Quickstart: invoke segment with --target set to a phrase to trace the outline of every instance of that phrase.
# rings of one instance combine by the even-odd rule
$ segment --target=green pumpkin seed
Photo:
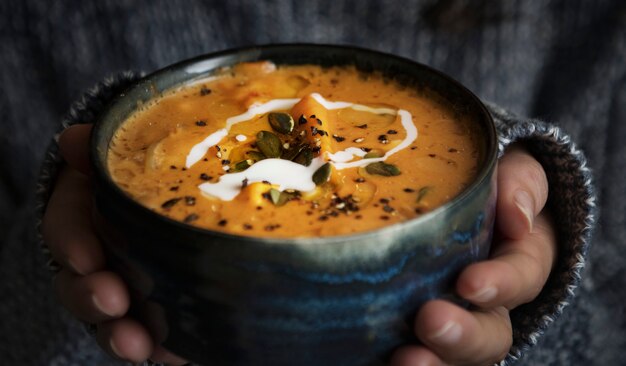
[[[311,148],[307,145],[302,149],[302,150],[292,161],[299,164],[306,166],[310,165],[312,161],[313,155]]]
[[[288,134],[292,132],[295,124],[293,118],[287,113],[275,112],[271,112],[268,116],[269,123],[273,130],[280,133],[284,134]]]
[[[302,150],[308,146],[309,145],[304,143],[295,146],[291,146],[289,149],[285,150],[284,151],[281,157],[283,159],[292,161],[299,155]]]
[[[364,159],[379,158],[383,156],[384,155],[377,151],[373,151],[369,152],[363,156]]]
[[[396,176],[401,174],[400,170],[396,166],[382,162],[376,162],[370,164],[366,166],[367,173],[375,175],[388,176]]]
[[[272,187],[269,191],[269,197],[271,201],[274,205],[278,207],[282,206],[297,196],[297,193],[293,192],[280,191]]]
[[[266,157],[263,153],[253,150],[245,152],[247,153],[245,154],[248,155],[253,162],[257,162],[266,158]]]
[[[313,175],[312,179],[313,181],[316,185],[320,185],[328,181],[331,171],[331,167],[330,163],[326,163],[317,169]]]
[[[419,203],[432,189],[433,188],[429,186],[425,186],[421,188],[420,188],[417,195],[417,199],[416,202]]]
[[[280,158],[282,151],[282,143],[278,137],[274,133],[267,131],[260,131],[257,135],[257,139],[256,144],[260,151],[268,158]]]
[[[255,162],[250,159],[246,159],[248,160],[244,160],[237,162],[229,172],[238,172],[243,171],[250,167],[250,166]]]

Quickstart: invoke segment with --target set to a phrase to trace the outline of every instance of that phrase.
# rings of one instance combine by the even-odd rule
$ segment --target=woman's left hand
[[[544,208],[548,193],[548,185],[545,173],[540,164],[520,146],[513,146],[507,150],[498,167],[498,192],[496,226],[496,236],[489,260],[468,266],[461,274],[456,285],[457,293],[475,306],[468,310],[443,300],[433,300],[426,303],[416,316],[415,333],[423,345],[412,345],[399,348],[393,355],[392,366],[478,365],[491,365],[505,358],[512,344],[512,331],[509,311],[520,305],[531,301],[539,294],[547,280],[555,260],[557,248],[553,224]]]

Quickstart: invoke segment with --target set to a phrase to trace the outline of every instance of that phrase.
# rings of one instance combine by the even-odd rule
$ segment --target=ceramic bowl
[[[132,297],[132,314],[144,322],[164,347],[188,359],[206,365],[384,365],[394,348],[417,341],[413,330],[414,317],[421,304],[434,297],[455,300],[454,284],[459,272],[470,263],[486,258],[490,246],[495,204],[496,135],[492,119],[477,97],[457,82],[442,73],[407,59],[354,47],[313,45],[273,45],[232,50],[202,56],[167,67],[140,80],[113,101],[99,117],[93,131],[91,152],[95,184],[95,222],[111,267],[121,274],[129,286]],[[272,239],[238,236],[196,228],[164,217],[138,204],[114,184],[106,168],[108,147],[115,130],[140,104],[160,96],[162,92],[211,75],[219,68],[237,63],[268,59],[278,64],[354,65],[361,71],[378,71],[410,87],[431,89],[447,100],[456,112],[469,116],[482,136],[479,169],[475,181],[451,202],[415,219],[373,231],[347,236],[298,239]]]

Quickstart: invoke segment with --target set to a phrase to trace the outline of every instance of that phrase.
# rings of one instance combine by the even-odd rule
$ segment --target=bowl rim
[[[384,234],[392,235],[397,232],[408,229],[412,226],[418,226],[437,217],[443,213],[453,210],[491,180],[495,171],[498,155],[497,133],[493,119],[483,102],[465,86],[450,76],[432,67],[402,56],[361,47],[349,45],[310,43],[279,43],[229,48],[220,51],[207,53],[174,63],[152,72],[133,82],[111,99],[95,119],[90,138],[89,155],[96,184],[104,184],[109,192],[115,192],[125,203],[153,219],[176,230],[183,230],[213,239],[234,240],[243,243],[286,246],[290,245],[303,246],[330,244],[340,241],[365,240]],[[108,171],[106,163],[99,158],[97,142],[113,106],[122,102],[127,95],[155,79],[177,70],[181,70],[201,63],[233,55],[232,62],[222,64],[204,72],[203,77],[210,77],[211,72],[220,68],[234,65],[239,61],[234,56],[245,54],[263,53],[263,51],[285,51],[302,48],[319,51],[329,51],[354,52],[359,55],[388,58],[412,67],[417,67],[444,80],[464,94],[468,101],[474,104],[487,122],[488,126],[484,126],[488,136],[484,163],[477,172],[476,176],[469,185],[449,201],[424,214],[408,220],[384,226],[376,229],[347,234],[316,237],[266,237],[239,235],[195,226],[167,217],[152,210],[135,200],[113,181]],[[190,76],[186,81],[159,92],[160,95],[166,91],[175,89],[198,80],[198,76]],[[106,149],[111,144],[108,139]]]

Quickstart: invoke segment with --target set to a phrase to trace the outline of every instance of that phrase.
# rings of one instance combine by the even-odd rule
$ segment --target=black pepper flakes
[[[380,215],[380,219],[386,221],[390,219],[390,217],[386,215],[382,215],[381,217]]]
[[[208,181],[212,179],[213,178],[205,173],[201,173],[199,177],[200,179],[204,181]]]
[[[227,221],[226,219],[222,219],[218,222],[218,226],[223,227],[227,225]]]
[[[316,119],[316,115],[314,113],[312,116],[311,114],[309,118],[314,119]]]
[[[310,128],[311,130],[311,134],[312,136],[316,136],[318,134],[318,130],[315,126],[311,126]]]
[[[207,86],[202,86],[200,90],[200,96],[205,96],[211,94],[212,90],[206,87]]]
[[[332,135],[332,136],[337,142],[341,142],[345,140],[345,137],[342,137],[335,134]]]
[[[429,157],[434,158],[436,157],[436,154],[428,154]]]
[[[313,117],[311,118],[315,118],[318,125],[321,125],[319,126],[323,125],[322,121],[318,118]]]
[[[363,177],[359,177],[354,180],[357,183],[362,183],[366,181]]]
[[[394,135],[398,133],[396,130],[391,129],[387,131],[387,134]]]
[[[305,116],[303,115],[301,115],[298,120],[299,125],[303,125],[307,123],[307,120]]]
[[[177,197],[166,201],[161,205],[161,208],[165,209],[169,209],[171,208],[177,203],[181,200],[181,197]]]
[[[196,125],[202,127],[206,126],[207,125],[206,121],[202,120],[199,120],[195,122]]]
[[[394,208],[388,205],[384,205],[383,207],[383,211],[387,212],[388,213],[394,212],[395,210]]]
[[[325,215],[323,215],[317,218],[319,219],[317,220],[322,221],[326,221],[330,218],[329,217]]]
[[[199,219],[199,216],[197,214],[193,213],[184,218],[183,222],[186,223],[190,223]]]
[[[174,170],[178,168],[174,165],[170,165],[170,169]]]
[[[226,159],[222,160],[221,163],[222,165],[226,165],[230,164],[230,160]]]
[[[379,201],[381,204],[387,204],[391,201],[389,199],[385,198],[380,198]]]
[[[369,126],[366,124],[360,124],[362,125],[357,125],[356,127],[361,129],[365,129]]]
[[[242,181],[241,189],[242,187],[242,189],[247,187],[248,186],[248,182],[249,182],[248,178],[244,178]]]
[[[415,190],[411,188],[404,188],[403,191],[407,193],[411,193],[415,192]]]
[[[450,148],[449,147],[448,152],[452,153],[456,153],[459,151],[455,148]]]
[[[192,196],[185,196],[184,198],[186,206],[194,206],[196,202],[196,198]]]
[[[254,227],[250,224],[246,223],[245,222],[242,226],[244,230],[252,230],[253,228]]]
[[[279,224],[269,224],[264,227],[264,229],[267,231],[272,231],[281,227],[281,225]]]
[[[169,190],[174,192],[178,191],[179,187],[180,186],[171,186]]]
[[[379,135],[378,138],[379,142],[383,143],[381,144],[386,144],[390,141],[387,138],[387,136],[383,134],[384,135]]]

